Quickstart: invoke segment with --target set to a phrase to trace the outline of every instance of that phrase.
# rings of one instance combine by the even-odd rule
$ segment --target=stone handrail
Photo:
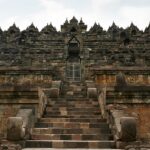
[[[16,116],[14,117],[10,117],[8,118],[7,127],[7,140],[14,141],[18,141],[28,139],[30,137],[31,129],[33,126],[36,120],[42,116],[46,106],[47,102],[47,97],[45,93],[45,89],[39,88],[38,89],[38,94],[39,98],[38,103],[38,107],[36,112],[32,111],[34,110],[29,108],[22,109],[24,108],[20,108]],[[36,109],[35,107],[34,109]]]
[[[39,101],[38,112],[37,117],[40,118],[42,116],[46,106],[48,98],[47,97],[45,93],[46,89],[38,88]],[[48,90],[48,89],[47,88],[47,90]]]
[[[117,148],[123,148],[131,142],[133,142],[132,143],[137,141],[137,119],[134,117],[128,115],[123,109],[119,108],[114,108],[114,106],[112,105],[108,106],[107,107],[107,119],[109,123],[113,133],[114,138],[116,142]]]
[[[101,113],[103,118],[107,118],[107,120],[112,131],[114,138],[115,139],[117,148],[124,148],[126,145],[126,143],[133,142],[137,140],[137,122],[135,117],[129,116],[130,115],[126,112],[124,107],[122,106],[118,106],[114,104],[110,105],[107,105],[106,102],[106,94],[107,90],[105,86],[104,88],[101,89],[99,93],[98,99],[100,106]]]
[[[107,117],[106,116],[106,87],[102,89],[99,94],[98,99],[100,106],[101,113],[103,118]]]
[[[34,123],[34,114],[32,109],[20,109],[17,114],[16,117],[10,117],[8,118],[7,127],[7,140],[13,141],[17,141],[27,139],[31,136],[30,135],[31,131],[30,131]]]

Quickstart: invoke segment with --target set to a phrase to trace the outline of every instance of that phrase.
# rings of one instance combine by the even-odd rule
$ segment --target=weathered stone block
[[[10,117],[8,118],[7,127],[7,139],[10,140],[14,141],[23,139],[23,138],[25,135],[25,130],[26,129],[22,128],[23,124],[23,120],[22,117]]]
[[[52,88],[61,88],[61,81],[52,81]]]
[[[0,150],[21,150],[22,149],[20,145],[18,144],[10,144],[12,145],[8,144],[3,145],[5,144],[1,145],[0,146]]]
[[[68,96],[73,96],[74,92],[73,94],[73,91],[69,91],[65,94]]]
[[[31,109],[20,109],[18,112],[16,117],[21,117],[23,119],[23,123],[22,128],[26,129],[25,130],[26,137],[27,136],[31,135],[30,134],[30,130],[34,123],[34,119],[33,110]]]
[[[95,83],[94,82],[90,80],[86,80],[85,82],[86,82],[87,87],[92,88],[96,87],[95,86]]]
[[[116,86],[122,87],[127,85],[125,75],[124,74],[120,72],[116,77]]]
[[[134,141],[136,140],[137,130],[137,126],[136,119],[133,117],[121,117],[120,120],[121,128],[120,137],[121,141],[129,142]]]
[[[87,94],[88,98],[97,98],[98,92],[97,93],[97,88],[88,88],[87,90]]]
[[[60,91],[59,88],[50,88],[49,95],[51,98],[58,98],[59,96]]]

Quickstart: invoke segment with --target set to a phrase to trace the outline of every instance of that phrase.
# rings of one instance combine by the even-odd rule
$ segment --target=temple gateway
[[[61,31],[57,31],[55,27],[51,24],[47,25],[40,31],[32,24],[22,31],[14,24],[5,31],[0,28],[0,150],[20,150],[22,149],[27,150],[40,148],[41,149],[47,148],[56,149],[108,149],[106,150],[121,149],[133,150],[140,149],[150,149],[150,76],[150,25],[142,31],[132,23],[127,29],[117,26],[114,22],[106,31],[97,22],[87,31],[87,26],[82,19],[79,22],[74,16],[69,22],[67,19],[61,27]]]

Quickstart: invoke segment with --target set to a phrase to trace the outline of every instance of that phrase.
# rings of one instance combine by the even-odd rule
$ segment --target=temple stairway
[[[74,93],[69,94],[62,98],[53,99],[49,98],[43,117],[39,119],[32,131],[31,139],[26,141],[26,148],[48,148],[61,149],[65,148],[70,149],[74,148],[78,149],[82,148],[89,149],[111,149],[115,148],[115,143],[112,134],[106,121],[106,119],[102,118],[98,101],[97,99],[89,99],[85,97],[81,94],[82,89],[77,92],[72,92]]]
[[[86,88],[87,90],[86,85],[85,83],[76,82],[78,83],[65,82],[63,85],[62,96],[65,98],[73,98],[71,97],[78,98],[85,98],[86,96]]]
[[[114,148],[115,146],[115,142],[114,144],[113,138],[105,119],[102,119],[99,109],[99,106],[97,101],[92,99],[88,100],[89,99],[66,99],[68,100],[62,99],[57,99],[59,100],[54,100],[50,101],[46,108],[46,109],[42,119],[41,117],[35,125],[35,128],[33,128],[31,140],[26,141],[26,147],[35,148],[89,148]]]

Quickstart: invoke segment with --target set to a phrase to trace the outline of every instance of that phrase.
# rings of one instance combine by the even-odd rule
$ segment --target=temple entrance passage
[[[81,67],[80,63],[68,63],[66,69],[66,78],[71,81],[75,81],[79,82],[81,79]]]

